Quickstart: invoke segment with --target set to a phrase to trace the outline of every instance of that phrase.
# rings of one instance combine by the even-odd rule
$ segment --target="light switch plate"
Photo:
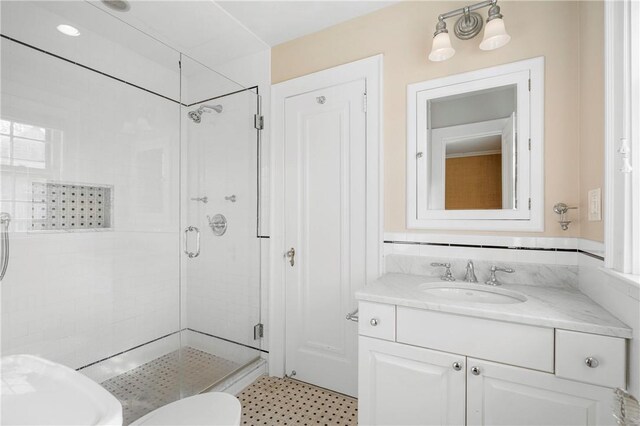
[[[588,194],[588,221],[602,221],[601,208],[601,189],[597,188],[589,191]]]

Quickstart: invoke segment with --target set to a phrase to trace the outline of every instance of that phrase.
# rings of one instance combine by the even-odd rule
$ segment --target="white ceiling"
[[[129,11],[124,13],[111,10],[100,1],[90,0],[90,3],[109,13],[118,19],[140,30],[179,51],[211,67],[228,62],[237,58],[250,55],[267,49],[268,45],[239,23],[212,0],[194,1],[189,0],[155,1],[130,0],[131,7]]]
[[[174,0],[170,1],[146,0],[130,0],[130,10],[125,13],[111,10],[98,0],[86,0],[91,4],[168,45],[211,67],[259,52],[286,41],[300,37],[377,10],[395,3],[400,0],[373,1],[369,0],[348,0],[334,1],[328,0],[254,1]]]
[[[352,0],[339,1],[217,1],[218,4],[247,28],[271,47],[282,43],[375,11],[395,3],[400,0],[382,1]]]

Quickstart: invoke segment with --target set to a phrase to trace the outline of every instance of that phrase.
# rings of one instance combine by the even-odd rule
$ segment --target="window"
[[[48,165],[48,155],[50,142],[54,131],[43,127],[7,120],[0,120],[0,164],[4,166],[25,167],[35,169],[46,169]]]

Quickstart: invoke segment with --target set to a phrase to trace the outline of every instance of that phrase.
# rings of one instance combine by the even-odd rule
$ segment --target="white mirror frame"
[[[413,84],[407,85],[407,228],[414,229],[490,230],[495,231],[544,231],[544,57],[531,59]],[[426,185],[430,160],[429,155],[418,156],[418,153],[428,153],[427,100],[513,84],[517,85],[517,115],[516,119],[518,159],[517,169],[519,178],[517,182],[518,204],[516,209],[488,210],[436,210],[427,208],[428,195],[426,190],[419,191],[418,180]]]

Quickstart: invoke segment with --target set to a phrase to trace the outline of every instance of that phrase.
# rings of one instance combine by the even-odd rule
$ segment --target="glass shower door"
[[[182,222],[184,233],[184,253],[182,257],[182,336],[183,396],[197,393],[216,385],[232,374],[260,357],[261,349],[260,269],[261,241],[258,234],[259,181],[258,177],[259,155],[259,132],[253,124],[259,103],[259,98],[254,89],[246,89],[184,56],[182,62]]]

